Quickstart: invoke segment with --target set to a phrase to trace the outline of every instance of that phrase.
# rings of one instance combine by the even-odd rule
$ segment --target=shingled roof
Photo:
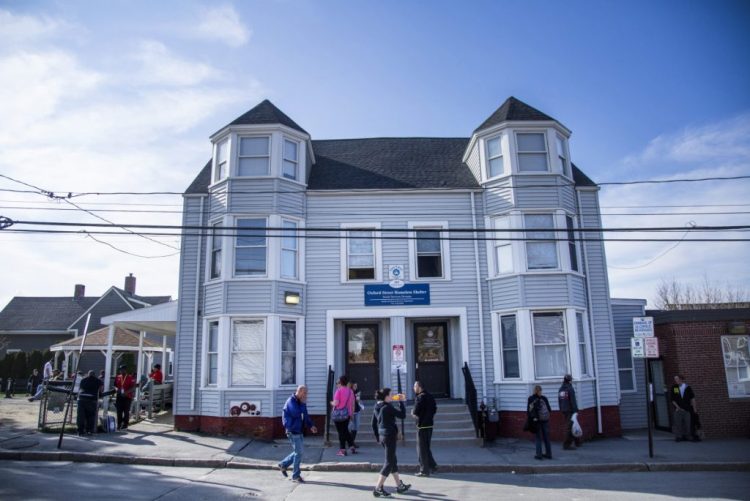
[[[231,122],[226,126],[241,125],[270,124],[281,124],[306,134],[308,133],[293,120],[267,99],[248,111]]]
[[[120,347],[129,347],[138,350],[140,339],[139,334],[127,329],[115,327],[113,339],[113,346]],[[103,347],[106,348],[108,344],[109,327],[105,327],[87,334],[85,342],[84,349],[93,350],[97,350]],[[60,349],[69,348],[80,348],[81,340],[81,336],[80,336],[58,343],[52,346],[54,352],[56,348]],[[147,338],[143,338],[143,347],[148,350],[162,348],[161,345]]]
[[[509,121],[554,121],[553,118],[521,101],[516,98],[511,96],[474,131],[475,133],[479,131],[498,124]]]

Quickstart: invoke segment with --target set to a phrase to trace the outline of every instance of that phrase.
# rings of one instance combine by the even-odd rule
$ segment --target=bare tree
[[[712,309],[745,308],[750,307],[750,295],[747,289],[741,285],[728,283],[723,286],[711,281],[705,274],[702,280],[698,285],[677,281],[674,277],[670,280],[662,279],[657,287],[655,305],[657,309],[666,310],[687,310]]]

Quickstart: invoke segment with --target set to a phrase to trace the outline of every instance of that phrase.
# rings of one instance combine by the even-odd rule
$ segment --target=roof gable
[[[99,299],[98,297],[86,297],[75,299],[71,297],[14,297],[0,313],[0,330],[7,331],[64,331]]]
[[[519,100],[515,97],[511,96],[474,131],[475,133],[482,130],[501,123],[509,121],[555,121],[555,119]]]
[[[308,133],[293,120],[267,99],[266,99],[251,109],[228,124],[226,126],[243,125],[259,125],[281,124],[306,134]]]

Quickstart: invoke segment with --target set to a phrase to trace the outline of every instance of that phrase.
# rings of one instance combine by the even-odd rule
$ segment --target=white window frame
[[[494,276],[504,276],[512,274],[516,271],[515,264],[514,249],[513,240],[510,240],[512,232],[508,231],[498,230],[498,221],[503,220],[507,220],[507,230],[513,229],[513,218],[511,214],[507,214],[494,217],[490,219],[495,239],[490,242],[492,261],[494,264]],[[501,271],[498,256],[498,249],[501,247],[509,247],[510,251],[510,270],[506,271]]]
[[[302,334],[301,329],[301,319],[297,317],[279,317],[279,333],[278,354],[276,358],[278,361],[278,387],[295,387],[300,384],[303,379],[300,370],[301,366],[300,359],[304,357],[304,342],[300,342],[300,338]],[[288,352],[283,350],[283,323],[293,323],[295,326],[295,380],[291,383],[284,383],[282,370],[283,360],[283,355]]]
[[[575,313],[577,336],[577,343],[578,362],[579,378],[593,377],[593,362],[589,345],[589,341],[587,315],[585,311],[576,310]],[[581,323],[579,327],[578,320],[580,315]],[[581,354],[583,354],[585,358],[581,359]],[[584,366],[586,369],[585,373],[583,370]]]
[[[207,281],[218,281],[222,279],[225,273],[225,254],[224,235],[216,236],[216,227],[225,225],[223,219],[209,223],[212,228],[208,244],[208,260],[206,272]],[[220,268],[219,276],[213,277],[214,251],[215,253],[214,244],[217,240],[221,246],[219,248],[220,256],[219,264]]]
[[[575,217],[566,213],[564,216],[565,223],[566,249],[566,253],[568,257],[567,262],[567,269],[575,273],[582,273],[581,270],[582,266],[579,242],[576,238],[576,234],[579,228]],[[571,249],[575,253],[575,257],[577,269],[572,268]],[[568,226],[569,221],[573,227],[569,228]]]
[[[372,283],[381,282],[383,273],[382,256],[381,223],[373,223],[363,222],[361,223],[342,223],[340,226],[340,278],[341,283]],[[374,272],[374,279],[348,279],[348,233],[351,231],[373,231]]]
[[[300,251],[301,253],[300,245],[302,240],[299,236],[299,232],[300,226],[299,221],[287,218],[281,218],[281,227],[284,228],[284,224],[295,224],[294,233],[295,248],[293,249],[285,247],[285,233],[291,231],[291,229],[282,231],[282,235],[279,239],[279,276],[281,279],[292,280],[296,281],[300,279]],[[284,274],[284,252],[294,252],[295,260],[295,274],[290,276]]]
[[[532,239],[523,240],[524,269],[530,273],[547,273],[561,270],[560,247],[559,242],[555,240],[551,241],[538,241],[540,243],[545,243],[553,246],[555,250],[557,266],[553,268],[530,268],[529,264],[528,243],[538,242]],[[552,221],[552,232],[554,238],[558,238],[557,212],[553,211],[528,211],[521,214],[521,218],[524,230],[523,236],[528,237],[528,232],[536,232],[532,229],[527,231],[526,224],[526,216],[538,216],[542,215],[551,217]]]
[[[202,383],[202,387],[207,388],[218,388],[221,374],[221,367],[220,363],[222,342],[221,341],[221,323],[220,318],[211,318],[204,321],[204,327],[203,358],[202,367],[203,365]],[[217,368],[216,380],[215,384],[210,382],[209,360],[212,354],[215,354],[217,362],[216,364]],[[216,352],[209,351],[210,347],[210,329],[212,324],[216,324],[216,330],[217,338],[216,340],[217,348]]]
[[[634,359],[632,355],[632,351],[631,346],[616,346],[616,352],[623,351],[627,350],[631,363],[631,368],[621,368],[619,364],[619,355],[615,358],[618,362],[617,366],[618,370],[618,385],[620,388],[620,394],[630,394],[637,393],[636,379],[635,370],[635,364]],[[631,372],[630,376],[632,383],[632,389],[628,390],[622,388],[620,374],[627,371]]]
[[[547,174],[551,172],[550,168],[549,147],[546,129],[540,130],[518,130],[514,131],[516,170],[518,173],[535,175]],[[535,134],[542,135],[543,139],[544,139],[545,151],[522,151],[519,149],[518,136],[526,134]],[[542,171],[527,171],[521,170],[521,166],[520,157],[525,154],[540,154],[544,152],[546,165],[546,170]]]
[[[239,134],[237,137],[236,160],[236,176],[242,178],[256,178],[272,176],[273,168],[272,169],[273,138],[271,135],[263,134]],[[245,175],[240,175],[240,166],[241,160],[248,158],[267,158],[267,170],[265,174]],[[258,139],[263,138],[267,140],[268,150],[268,155],[241,155],[241,149],[242,139]]]
[[[270,255],[269,249],[270,247],[271,239],[268,234],[268,230],[265,230],[265,248],[266,264],[264,273],[251,275],[247,274],[238,275],[236,269],[236,262],[238,234],[239,230],[236,230],[233,236],[232,255],[231,263],[232,267],[232,278],[235,279],[247,280],[267,278],[270,276],[269,271],[271,264],[269,259]],[[268,216],[254,215],[237,215],[233,217],[233,226],[238,227],[238,221],[242,219],[259,219],[265,221],[264,227],[267,228],[269,219]],[[248,246],[252,248],[256,246]]]
[[[497,329],[498,335],[498,343],[495,345],[499,348],[498,361],[500,368],[499,379],[505,381],[518,381],[523,379],[523,365],[522,348],[520,336],[520,329],[519,316],[516,311],[511,311],[507,312],[500,312],[496,314]],[[518,377],[508,377],[505,373],[505,361],[504,357],[505,347],[503,342],[502,329],[502,321],[503,317],[514,317],[515,321],[516,339],[516,346],[515,350],[517,355],[518,363],[518,369],[519,373]]]
[[[449,241],[443,239],[448,237],[449,225],[447,221],[409,221],[407,225],[409,229],[409,236],[412,237],[408,240],[409,254],[409,274],[410,280],[417,280],[426,282],[433,281],[444,281],[451,280],[450,253],[450,248]],[[418,274],[418,256],[416,235],[420,231],[439,231],[441,255],[442,276],[436,277],[420,277]]]
[[[269,354],[273,351],[269,345],[269,319],[264,317],[234,316],[229,319],[227,342],[228,353],[227,376],[227,387],[232,388],[266,388],[268,380]],[[261,322],[263,325],[264,338],[263,340],[264,344],[263,357],[263,382],[258,384],[235,384],[232,377],[234,361],[234,355],[237,353],[260,353],[257,351],[247,351],[237,352],[232,349],[232,342],[234,334],[234,325],[240,322]]]
[[[561,164],[561,174],[572,179],[572,167],[569,156],[568,144],[567,139],[558,133],[555,133],[555,144],[557,152],[557,159]]]
[[[493,136],[484,140],[485,146],[485,163],[486,179],[492,179],[501,177],[506,175],[505,156],[503,150],[503,140],[504,134]],[[499,159],[502,167],[501,172],[498,174],[493,175],[491,169],[491,160]],[[495,140],[499,141],[498,142],[500,154],[495,156],[490,156],[490,150],[489,146],[490,142]]]
[[[546,309],[542,310],[530,310],[531,345],[533,361],[533,371],[534,379],[542,381],[555,380],[561,379],[566,373],[570,373],[571,369],[570,340],[570,328],[568,324],[567,313],[566,309]],[[565,346],[566,363],[567,367],[563,374],[542,377],[537,375],[536,346],[559,346],[561,345]],[[534,315],[555,314],[560,315],[562,319],[563,331],[565,338],[563,343],[543,344],[537,344],[534,331]]]
[[[290,180],[299,181],[300,175],[300,142],[287,136],[282,136],[282,157],[280,177]],[[296,149],[296,159],[293,160],[286,157],[286,143],[288,142],[294,144]],[[295,177],[290,177],[286,176],[284,171],[286,161],[294,164]]]
[[[214,157],[212,177],[212,184],[218,183],[229,177],[229,172],[231,165],[230,159],[231,157],[231,143],[229,137],[226,137],[215,143],[214,152]],[[222,145],[226,145],[226,152],[224,162],[219,163],[219,153]]]

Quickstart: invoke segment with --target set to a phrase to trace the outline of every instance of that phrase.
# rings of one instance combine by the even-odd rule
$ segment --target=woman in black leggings
[[[390,388],[384,388],[377,391],[375,397],[377,401],[374,412],[372,422],[373,431],[377,440],[384,446],[385,456],[384,464],[380,472],[377,484],[372,494],[376,497],[389,497],[390,495],[384,488],[384,484],[388,476],[392,475],[396,484],[398,493],[405,493],[411,486],[402,482],[399,476],[396,453],[398,433],[398,428],[396,422],[396,418],[405,419],[405,408],[403,400],[399,400],[399,411],[391,405],[392,400]]]

